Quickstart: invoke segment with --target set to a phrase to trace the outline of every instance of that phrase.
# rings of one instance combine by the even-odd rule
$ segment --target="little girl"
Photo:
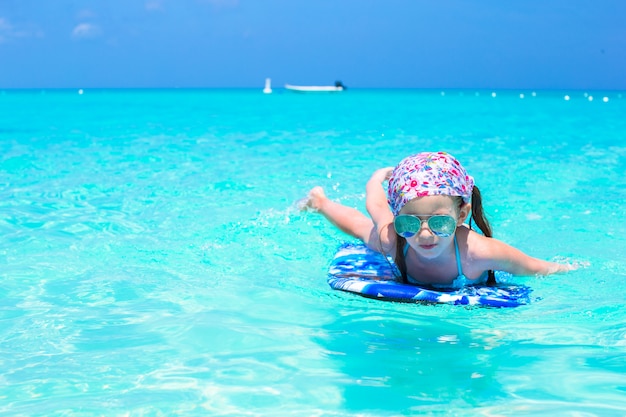
[[[366,207],[371,219],[357,210],[329,200],[321,187],[314,187],[309,194],[305,206],[321,213],[341,230],[363,241],[369,248],[392,257],[401,273],[403,283],[459,288],[465,285],[495,283],[494,270],[506,271],[514,275],[544,275],[572,270],[572,266],[544,261],[530,256],[492,237],[491,228],[483,212],[480,192],[473,179],[453,156],[443,152],[431,153],[421,153],[405,158],[394,168],[388,167],[375,171],[366,185]],[[472,219],[483,234],[471,230]],[[386,196],[382,185],[387,179],[389,183]],[[469,227],[463,223],[470,216]]]

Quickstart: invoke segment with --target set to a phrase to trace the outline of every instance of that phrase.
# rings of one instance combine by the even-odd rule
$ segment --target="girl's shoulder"
[[[397,240],[397,236],[393,227],[392,223],[387,223],[372,228],[370,235],[365,242],[367,246],[376,251],[395,258],[395,249]]]
[[[524,266],[524,269],[520,269],[517,265],[530,264],[534,259],[515,248],[495,238],[489,238],[469,229],[466,231],[465,246],[465,258],[472,267],[485,270],[501,270],[516,274],[532,269],[532,268]],[[461,243],[459,243],[460,248],[461,250]]]
[[[457,234],[457,238],[460,251],[465,252],[466,258],[472,262],[487,262],[497,256],[502,247],[503,243],[495,238],[489,238],[466,227],[461,227]]]

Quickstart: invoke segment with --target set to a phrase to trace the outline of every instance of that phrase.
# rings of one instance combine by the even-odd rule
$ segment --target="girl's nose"
[[[421,222],[420,228],[417,234],[418,236],[422,236],[423,235],[426,237],[434,236],[428,225],[428,222],[424,221]]]

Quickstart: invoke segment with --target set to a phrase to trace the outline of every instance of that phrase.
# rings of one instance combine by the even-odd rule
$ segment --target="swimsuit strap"
[[[461,263],[461,259],[457,241],[456,234],[455,233],[454,240],[455,248],[457,265],[458,275],[459,277],[463,276],[462,268]]]

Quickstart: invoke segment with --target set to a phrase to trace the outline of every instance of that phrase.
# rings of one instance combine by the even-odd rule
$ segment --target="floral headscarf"
[[[474,185],[474,180],[453,156],[444,152],[426,152],[410,156],[402,160],[394,169],[390,177],[387,194],[389,204],[394,215],[398,215],[403,206],[416,197],[439,195],[458,196],[462,197],[464,202],[469,203]]]

